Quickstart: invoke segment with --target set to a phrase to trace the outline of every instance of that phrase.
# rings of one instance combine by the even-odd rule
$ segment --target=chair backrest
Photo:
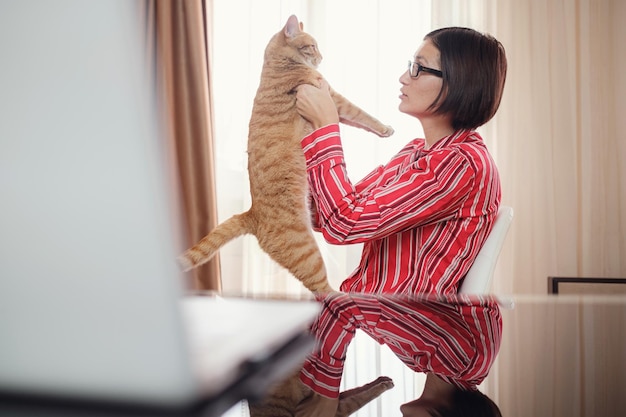
[[[497,260],[513,217],[513,208],[508,206],[500,206],[494,225],[484,244],[480,250],[472,266],[466,275],[459,289],[459,293],[466,294],[487,294],[490,290],[494,271]]]

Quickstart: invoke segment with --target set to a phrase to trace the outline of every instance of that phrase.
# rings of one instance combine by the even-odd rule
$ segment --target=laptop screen
[[[30,391],[42,393],[113,397],[119,400],[176,402],[186,400],[194,390],[179,317],[180,275],[175,259],[182,249],[172,214],[172,202],[176,200],[168,189],[168,167],[147,75],[138,3],[121,0],[87,2],[77,0],[61,6],[56,2],[4,2],[0,7],[0,171],[0,391]]]

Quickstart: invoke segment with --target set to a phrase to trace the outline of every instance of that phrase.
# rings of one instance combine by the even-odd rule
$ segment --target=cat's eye
[[[409,74],[411,78],[417,78],[421,72],[425,72],[439,77],[443,77],[443,74],[441,70],[439,70],[423,66],[417,62],[410,60],[408,62],[408,68]]]
[[[305,45],[299,48],[303,53],[314,53],[316,49],[316,46],[314,45]]]

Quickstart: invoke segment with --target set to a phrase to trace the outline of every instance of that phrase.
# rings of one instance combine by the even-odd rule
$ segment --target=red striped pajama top
[[[332,124],[316,130],[302,140],[314,212],[314,227],[332,244],[364,243],[360,264],[341,285],[341,290],[349,294],[335,294],[324,301],[324,307],[313,328],[319,343],[319,352],[307,360],[301,374],[302,381],[319,393],[331,397],[338,395],[345,352],[356,328],[361,328],[379,342],[389,345],[405,364],[416,371],[432,372],[462,388],[471,389],[486,376],[499,346],[501,321],[496,303],[456,303],[454,307],[436,306],[415,301],[415,295],[426,294],[453,297],[492,227],[500,202],[500,182],[497,169],[479,134],[470,130],[460,130],[424,150],[425,142],[422,138],[411,141],[384,166],[380,166],[354,185],[347,176],[338,124]]]
[[[425,142],[422,138],[411,141],[386,165],[377,167],[361,181],[353,185],[347,175],[338,125],[334,124],[319,129],[302,139],[311,194],[317,212],[314,226],[330,244],[364,243],[360,264],[341,285],[341,290],[347,292],[419,294],[423,293],[456,294],[459,282],[468,270],[492,227],[500,202],[500,183],[497,168],[479,134],[475,131],[463,130],[440,140],[429,149],[424,149]]]

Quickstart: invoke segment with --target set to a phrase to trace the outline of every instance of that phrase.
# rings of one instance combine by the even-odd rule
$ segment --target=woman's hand
[[[321,89],[309,84],[304,84],[297,87],[296,100],[296,109],[301,116],[311,123],[314,129],[317,129],[330,124],[339,123],[339,116],[335,105],[330,93],[330,88],[326,80],[321,80]]]

